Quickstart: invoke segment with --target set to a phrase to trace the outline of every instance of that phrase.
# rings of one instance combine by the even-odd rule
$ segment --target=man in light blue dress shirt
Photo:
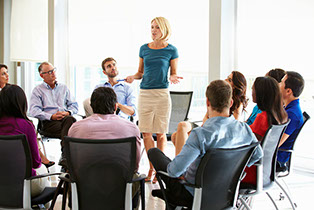
[[[40,63],[38,70],[40,75],[43,79],[43,83],[35,87],[31,95],[29,112],[31,116],[37,118],[43,122],[42,130],[46,132],[54,135],[53,137],[61,138],[61,146],[63,146],[62,142],[64,137],[68,134],[68,131],[71,126],[76,120],[72,115],[76,114],[78,111],[78,104],[71,95],[69,90],[66,85],[56,82],[56,68],[51,64],[47,62]]]
[[[123,81],[125,80],[123,79],[119,80],[117,77],[119,73],[117,67],[115,59],[111,57],[109,57],[104,60],[103,59],[102,65],[103,73],[107,76],[108,80],[108,81],[103,84],[100,84],[95,87],[95,89],[99,87],[112,87],[115,92],[117,96],[118,106],[119,110],[120,110],[118,114],[119,116],[126,119],[130,116],[135,116],[136,114],[136,109],[135,105],[136,99],[134,92],[131,86]],[[87,98],[83,103],[85,111],[85,113],[87,117],[93,114],[92,107],[91,109],[90,102],[90,98]]]
[[[167,157],[157,148],[153,148],[148,151],[148,155],[149,159],[157,171],[165,171],[173,178],[182,176],[186,181],[192,184],[195,184],[195,175],[201,160],[209,148],[236,148],[252,144],[258,141],[250,128],[246,123],[238,121],[232,116],[229,117],[229,111],[232,104],[232,89],[229,84],[222,80],[217,80],[212,82],[211,82],[207,88],[206,94],[207,112],[204,118],[204,122],[203,126],[193,129],[181,151],[172,161]],[[168,178],[164,176],[162,178],[166,185],[166,188],[175,200],[185,206],[192,207],[194,191],[194,189],[184,185],[179,182],[178,179]],[[259,145],[250,160],[248,166],[250,166],[261,158],[263,154],[261,146]],[[154,190],[152,195],[157,195],[160,193]]]

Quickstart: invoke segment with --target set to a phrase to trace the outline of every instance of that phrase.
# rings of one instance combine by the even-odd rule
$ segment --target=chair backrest
[[[297,130],[297,134],[295,138],[295,140],[292,145],[292,148],[291,148],[293,151],[294,147],[296,140],[300,133],[302,129],[305,124],[310,118],[310,116],[305,112],[303,112],[303,123],[301,127]]]
[[[168,134],[169,133],[171,134],[176,131],[178,123],[183,121],[187,120],[188,115],[191,103],[193,92],[194,91],[179,92],[181,91],[170,91],[170,95],[172,103],[171,116],[170,115],[169,130]]]
[[[251,156],[255,150],[259,143],[254,143],[247,146],[231,149],[211,149],[207,151],[205,155],[202,159],[199,166],[196,174],[195,183],[197,187],[202,187],[201,209],[222,209],[234,206],[237,197],[240,179],[245,168]]]
[[[126,184],[131,181],[135,170],[136,152],[136,137],[133,137],[121,139],[103,140],[93,139],[81,139],[65,137],[65,153],[71,180],[76,183],[79,209],[102,209],[106,206],[106,209],[124,209],[125,201]]]
[[[279,125],[271,125],[266,132],[262,140],[261,145],[263,149],[263,153],[264,153],[262,160],[263,170],[262,176],[263,182],[263,187],[265,188],[269,186],[273,183],[275,179],[276,165],[278,146],[281,138],[284,132],[290,121],[290,119],[287,123]],[[260,178],[258,174],[257,177],[257,185],[258,183]]]
[[[0,207],[11,208],[23,208],[23,193],[24,179],[29,178],[31,175],[32,163],[30,151],[26,137],[23,133],[22,135],[6,136],[0,135],[0,167],[1,171],[0,176]]]
[[[293,151],[295,146],[295,143],[302,129],[305,124],[310,118],[310,116],[305,112],[303,112],[303,123],[301,127],[297,130],[297,134],[294,141],[293,142],[290,150]],[[289,153],[291,153],[290,156],[289,161],[288,159],[287,165],[286,163],[288,173],[284,175],[280,175],[279,177],[283,177],[288,175],[290,174],[292,163],[291,165],[292,157],[292,152]]]

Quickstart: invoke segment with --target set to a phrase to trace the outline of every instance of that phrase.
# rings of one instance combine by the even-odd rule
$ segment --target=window
[[[307,0],[279,0],[275,1],[269,0],[260,1],[256,0],[242,0],[238,2],[238,21],[237,25],[238,37],[238,70],[246,76],[249,86],[247,95],[251,95],[251,87],[256,77],[265,75],[270,70],[274,68],[281,68],[285,70],[296,71],[300,73],[305,79],[305,88],[300,98],[301,109],[307,112],[310,116],[314,116],[313,90],[314,86],[314,65],[312,57],[314,53],[314,29],[312,26],[314,23],[314,2]],[[314,171],[313,164],[314,157],[311,149],[314,145],[310,137],[311,133],[310,128],[314,126],[313,120],[309,120],[300,134],[297,144],[297,149],[302,152],[302,162],[307,163],[303,166]],[[308,164],[310,159],[312,163]]]
[[[108,57],[113,57],[116,59],[119,72],[121,78],[136,73],[138,68],[140,46],[151,41],[150,36],[150,21],[157,16],[164,16],[169,20],[172,30],[172,35],[169,42],[178,48],[179,54],[179,58],[178,75],[185,77],[179,85],[170,85],[170,90],[194,90],[191,111],[199,112],[202,114],[206,111],[205,106],[205,91],[208,84],[208,42],[209,20],[208,16],[209,8],[208,1],[202,1],[192,4],[189,2],[176,0],[172,1],[160,0],[162,1],[154,2],[144,0],[126,1],[119,0],[111,1],[92,0],[88,2],[81,0],[75,1],[69,0],[69,34],[71,78],[76,98],[80,106],[85,98],[90,96],[95,86],[107,80],[106,76],[102,73],[101,64],[102,60]],[[139,81],[132,84],[134,89],[138,92],[139,88]]]

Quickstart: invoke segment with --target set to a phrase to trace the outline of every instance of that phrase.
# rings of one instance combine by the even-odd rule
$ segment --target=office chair
[[[240,187],[239,198],[241,202],[247,209],[251,209],[245,199],[246,198],[265,192],[272,202],[276,209],[278,209],[276,204],[268,192],[272,187],[275,181],[276,177],[276,163],[278,147],[281,138],[284,132],[290,121],[290,119],[287,123],[280,125],[271,125],[266,132],[261,143],[263,150],[264,155],[261,160],[254,164],[257,166],[256,181],[256,185],[253,185],[246,183],[241,182]]]
[[[42,206],[46,203],[53,199],[55,193],[59,194],[56,187],[46,187],[41,194],[35,197],[31,197],[31,180],[45,177],[55,175],[59,175],[62,173],[44,174],[36,176],[31,176],[32,166],[32,161],[31,154],[26,136],[23,133],[22,135],[4,136],[0,136],[0,152],[1,156],[0,161],[0,166],[1,170],[0,175],[0,209],[5,208],[15,208],[32,209],[33,206]]]
[[[238,195],[239,184],[244,170],[259,143],[254,143],[250,145],[237,148],[229,149],[214,148],[208,150],[202,159],[196,173],[195,181],[194,185],[181,181],[182,183],[195,188],[192,210],[209,209],[213,210],[228,209],[232,209],[236,203]],[[175,200],[169,192],[163,187],[161,176],[169,176],[168,174],[162,171],[157,171],[157,178],[162,192],[162,196],[157,196],[166,202],[166,210],[170,209],[175,206],[182,206],[182,202]]]
[[[140,181],[141,198],[142,204],[142,209],[145,209],[145,185],[144,180],[147,176],[143,175],[133,181],[133,175],[135,170],[136,158],[136,137],[106,140],[79,139],[77,138],[65,137],[65,143],[64,147],[67,160],[71,184],[72,206],[73,209],[103,209],[104,207],[107,209],[132,209],[132,183],[136,181]]]
[[[179,123],[188,119],[188,116],[192,98],[193,94],[193,91],[183,91],[185,92],[179,91],[170,91],[170,95],[172,103],[171,114],[169,124],[169,130],[167,134],[167,140],[171,142],[171,136],[176,130]],[[157,140],[157,138],[156,134],[152,134],[155,141]]]
[[[284,179],[280,179],[288,176],[292,170],[292,165],[293,167],[292,160],[294,155],[295,147],[295,143],[299,134],[301,131],[306,122],[310,119],[310,116],[305,112],[303,112],[303,123],[298,132],[296,136],[295,140],[292,145],[291,149],[288,150],[279,148],[279,151],[284,151],[290,153],[290,156],[288,161],[286,164],[285,170],[279,170],[277,169],[277,178],[275,181],[276,184],[280,187],[283,192],[287,197],[293,209],[295,209],[296,206],[297,208],[297,204],[294,202],[293,201],[291,197],[291,193],[287,193],[290,192],[288,185],[285,183]],[[279,183],[278,178],[285,184],[287,190]],[[280,200],[283,200],[284,198],[284,197],[281,192],[280,195]]]

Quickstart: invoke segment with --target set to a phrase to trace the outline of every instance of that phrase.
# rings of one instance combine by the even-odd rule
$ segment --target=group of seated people
[[[193,129],[190,122],[180,122],[178,128],[171,138],[174,145],[176,157],[171,161],[160,149],[153,148],[148,151],[148,157],[156,170],[168,172],[172,178],[162,177],[168,191],[179,201],[183,201],[184,205],[192,207],[194,190],[181,184],[175,177],[181,177],[193,184],[195,180],[195,174],[201,159],[209,148],[235,148],[251,144],[262,140],[269,126],[272,125],[285,124],[290,118],[290,122],[279,144],[280,148],[289,149],[296,137],[297,132],[303,123],[303,118],[298,97],[302,94],[305,82],[299,73],[280,69],[273,69],[264,76],[255,79],[252,89],[252,99],[256,105],[248,120],[242,123],[241,117],[248,104],[246,93],[247,86],[245,76],[237,71],[233,71],[226,80],[216,80],[209,83],[206,92],[206,102],[207,110],[204,117],[202,126]],[[78,105],[73,98],[68,88],[63,84],[56,82],[56,68],[48,62],[42,62],[38,69],[40,75],[43,79],[43,83],[34,88],[30,100],[29,114],[43,122],[43,130],[57,135],[61,140],[61,147],[63,152],[63,140],[65,136],[93,139],[113,139],[133,136],[137,137],[137,152],[135,177],[139,168],[141,143],[140,132],[137,126],[125,118],[136,114],[135,98],[132,88],[117,79],[118,72],[115,67],[116,63],[113,58],[107,58],[102,62],[103,72],[108,78],[108,82],[97,86],[90,97],[84,103],[84,107],[90,117],[77,121],[73,116],[78,112]],[[44,173],[43,167],[34,126],[27,116],[27,101],[24,91],[17,85],[7,84],[8,80],[7,66],[1,64],[0,87],[0,135],[8,135],[25,134],[29,143],[32,155],[33,166],[32,175]],[[256,168],[252,165],[263,156],[262,148],[258,146],[251,159],[246,170],[246,175],[243,182],[256,184]],[[49,183],[45,177],[36,182],[32,180],[32,196],[38,195]],[[278,167],[284,167],[289,158],[289,154],[285,152],[278,152]],[[61,157],[60,164],[66,167],[66,165]],[[115,114],[118,108],[120,110],[119,115]]]

